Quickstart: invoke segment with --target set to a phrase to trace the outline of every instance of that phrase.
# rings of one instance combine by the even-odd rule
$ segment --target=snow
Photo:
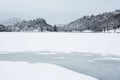
[[[115,31],[116,33],[120,33],[120,29],[116,29]],[[114,33],[114,30],[109,30],[108,32]]]
[[[118,33],[53,33],[55,32],[51,33],[21,33],[23,32],[19,33],[15,32],[11,33],[7,33],[3,32],[4,33],[0,33],[0,51],[6,51],[15,52],[22,51],[20,52],[29,51],[51,51],[56,52],[54,51],[67,52],[73,52],[71,51],[78,52],[85,52],[92,53],[109,54],[119,54],[120,52],[120,34]]]
[[[49,52],[47,53],[42,52],[38,53],[34,53],[37,54],[47,55],[52,54],[56,54],[58,53],[53,53]]]
[[[120,61],[120,58],[116,58],[106,57],[101,59],[99,58],[94,60],[111,60]]]
[[[84,32],[89,33],[94,31],[88,30],[85,30],[81,32]]]
[[[63,59],[67,58],[63,56],[61,57],[53,57],[56,59]]]
[[[98,80],[94,78],[86,75],[80,74],[64,68],[54,65],[45,63],[40,63],[32,64],[24,62],[14,62],[0,61],[0,80]]]

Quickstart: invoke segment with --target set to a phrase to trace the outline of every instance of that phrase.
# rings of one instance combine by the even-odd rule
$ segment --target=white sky
[[[46,19],[48,23],[53,24],[65,24],[70,22],[71,21],[76,20],[76,19],[81,17],[85,15],[98,14],[104,12],[114,11],[115,10],[120,8],[120,0],[0,0],[0,19],[3,19],[14,18],[12,17],[16,18],[27,19],[44,18]]]

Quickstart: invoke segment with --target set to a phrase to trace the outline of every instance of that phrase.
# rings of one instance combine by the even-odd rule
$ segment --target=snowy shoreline
[[[10,80],[8,79],[17,80],[36,80],[34,79],[39,80],[99,80],[92,77],[82,74],[66,69],[52,64],[44,63],[40,63],[32,64],[24,62],[16,62],[4,61],[0,61],[0,75],[1,75],[0,79],[3,80]]]

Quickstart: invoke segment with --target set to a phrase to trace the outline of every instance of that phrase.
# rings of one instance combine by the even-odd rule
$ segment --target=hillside
[[[5,26],[14,25],[19,22],[20,22],[24,21],[18,18],[11,18],[7,20],[0,20],[0,24],[4,25]]]
[[[48,24],[47,23],[44,19],[39,18],[34,20],[24,21],[18,22],[12,25],[10,25],[4,26],[4,31],[7,32],[39,32],[52,31],[54,30],[53,26],[52,26]],[[1,27],[0,29],[1,31]]]
[[[67,32],[74,32],[78,31],[81,32],[85,30],[89,30],[95,32],[106,32],[110,30],[114,30],[114,31],[118,28],[120,28],[120,10],[116,10],[113,12],[107,12],[102,14],[87,16],[85,16],[74,21],[69,23],[70,24],[67,24],[63,27],[59,27],[59,30]]]

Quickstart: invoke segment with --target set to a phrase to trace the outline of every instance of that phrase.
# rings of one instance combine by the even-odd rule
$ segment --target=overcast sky
[[[6,19],[11,18],[15,17],[14,18],[29,19],[42,18],[46,19],[47,22],[51,24],[65,24],[77,19],[85,15],[98,14],[104,12],[114,11],[115,10],[120,8],[120,0],[0,0],[0,19]]]

